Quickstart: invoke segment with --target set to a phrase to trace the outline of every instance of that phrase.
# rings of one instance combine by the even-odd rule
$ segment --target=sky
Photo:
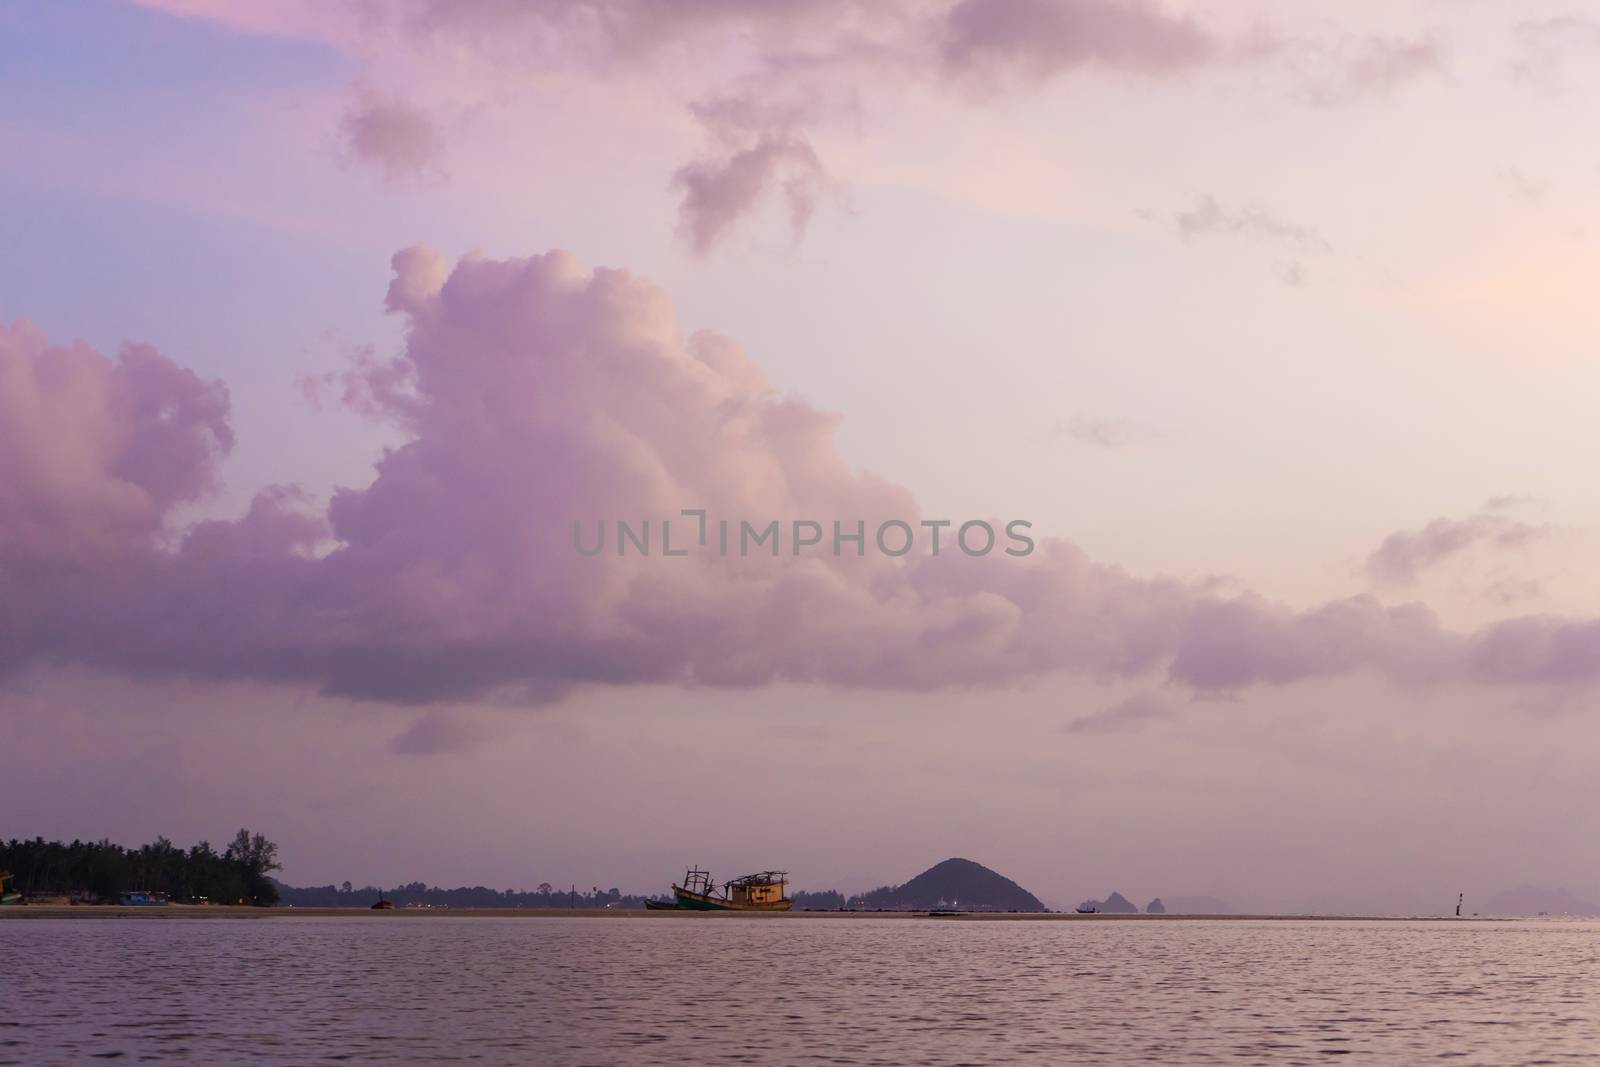
[[[1524,883],[1600,898],[1596,794],[1600,499],[1592,492],[1600,162],[1592,137],[1600,22],[1572,3],[1162,3],[1155,0],[688,0],[21,3],[0,11],[0,420],[0,837],[224,840],[243,823],[280,842],[286,881],[663,888],[686,867],[790,870],[798,888],[869,889],[959,854],[996,868],[1059,908],[1090,897],[1212,895],[1244,909],[1432,913]],[[781,528],[779,554],[661,553],[661,521],[692,540],[687,510]],[[654,552],[617,555],[617,520],[653,524]],[[996,529],[996,549],[972,556],[951,542],[964,521]],[[860,521],[865,545],[833,555],[827,534]],[[904,556],[873,541],[896,521],[915,536]],[[818,522],[822,547],[792,551],[794,522]],[[597,556],[576,551],[574,525],[612,538]]]

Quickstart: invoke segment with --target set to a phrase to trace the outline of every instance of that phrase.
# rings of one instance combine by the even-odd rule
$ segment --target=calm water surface
[[[565,919],[364,917],[186,920],[0,920],[0,1063],[30,1064],[182,1058],[204,1063],[453,1062],[556,1064],[979,1064],[1005,1062],[1321,1063],[1346,1054],[1366,1063],[1540,1064],[1593,1059],[1600,1051],[1600,927],[1594,923],[1133,922],[963,922],[944,920]]]

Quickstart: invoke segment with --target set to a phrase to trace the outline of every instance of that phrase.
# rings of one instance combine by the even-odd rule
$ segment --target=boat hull
[[[792,907],[792,901],[787,899],[757,904],[743,904],[694,892],[675,885],[673,887],[677,909],[708,911],[755,911],[772,912],[787,911]]]

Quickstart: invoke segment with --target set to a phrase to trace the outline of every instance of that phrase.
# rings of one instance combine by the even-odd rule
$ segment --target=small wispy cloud
[[[738,220],[752,212],[764,198],[775,193],[783,200],[795,240],[802,238],[816,210],[829,177],[801,123],[810,116],[805,106],[773,107],[744,94],[695,103],[690,109],[708,135],[709,149],[700,159],[682,166],[673,176],[672,187],[679,192],[679,232],[697,255],[704,256],[726,237]]]
[[[1284,41],[1279,48],[1287,64],[1298,75],[1298,94],[1306,103],[1318,107],[1342,107],[1370,98],[1387,99],[1403,86],[1425,76],[1444,74],[1443,47],[1438,35],[1431,33],[1412,38],[1366,34],[1341,34],[1321,39]]]
[[[1140,693],[1123,700],[1101,711],[1072,720],[1062,726],[1065,733],[1078,735],[1135,732],[1152,723],[1170,721],[1176,718],[1176,711],[1166,702],[1152,693]]]
[[[1224,206],[1214,195],[1202,194],[1192,208],[1174,214],[1171,221],[1178,235],[1186,241],[1218,236],[1251,237],[1290,242],[1310,249],[1331,250],[1329,242],[1313,228],[1284,220],[1258,206],[1247,205],[1231,208]]]
[[[1414,530],[1398,531],[1389,535],[1366,560],[1366,571],[1373,581],[1383,584],[1410,584],[1427,569],[1478,546],[1488,546],[1499,549],[1521,548],[1548,535],[1550,527],[1521,521],[1504,514],[1513,498],[1497,497],[1491,499],[1484,510],[1464,518],[1437,518]]]
[[[1489,497],[1484,503],[1482,510],[1496,512],[1500,512],[1539,505],[1543,502],[1537,497],[1517,494],[1501,494]]]
[[[1497,171],[1497,178],[1502,186],[1514,197],[1530,204],[1536,204],[1542,202],[1550,190],[1550,180],[1532,177],[1514,167],[1507,167]]]
[[[1533,579],[1506,578],[1492,583],[1482,591],[1482,599],[1494,604],[1504,607],[1539,599],[1546,595],[1543,583]]]
[[[1158,436],[1153,430],[1127,419],[1076,415],[1057,422],[1052,428],[1053,432],[1076,444],[1105,449],[1118,449],[1151,441]]]
[[[1369,36],[1350,39],[1345,47],[1347,59],[1344,87],[1347,94],[1372,94],[1386,96],[1400,85],[1425,74],[1440,72],[1442,68],[1440,44],[1433,38],[1410,39]]]
[[[1600,21],[1580,16],[1566,15],[1525,21],[1517,25],[1514,32],[1520,55],[1511,64],[1512,77],[1519,82],[1559,82],[1566,63],[1574,54],[1600,49]]]
[[[408,755],[431,755],[464,753],[477,749],[489,740],[489,732],[480,723],[461,712],[436,707],[426,712],[413,721],[409,727],[390,740],[389,747],[394,753]]]
[[[1275,270],[1276,276],[1287,285],[1298,289],[1307,283],[1308,271],[1301,257],[1306,254],[1326,255],[1333,251],[1332,244],[1314,227],[1288,220],[1256,204],[1227,205],[1211,193],[1200,194],[1191,208],[1165,214],[1148,208],[1139,210],[1134,215],[1162,227],[1186,244],[1216,239],[1233,239],[1277,245],[1290,251],[1294,258],[1280,264]]]

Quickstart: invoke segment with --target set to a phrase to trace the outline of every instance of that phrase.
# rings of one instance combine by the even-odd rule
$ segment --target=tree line
[[[389,900],[399,907],[472,908],[643,908],[647,899],[670,900],[668,893],[650,896],[622,893],[618,888],[581,890],[576,887],[558,888],[543,882],[533,890],[515,889],[498,890],[483,886],[448,888],[428,885],[420,881],[389,888],[370,886],[356,887],[347,881],[337,885],[294,887],[279,883],[276,887],[282,904],[303,907],[368,907],[380,900]],[[830,890],[816,893],[799,892],[793,893],[794,907],[803,910],[834,910],[844,907],[845,900],[841,893]]]
[[[129,848],[110,842],[23,840],[0,841],[0,868],[15,874],[15,886],[26,898],[61,897],[110,903],[129,893],[154,894],[178,903],[285,905],[304,907],[367,907],[383,899],[401,906],[453,908],[643,908],[646,899],[671,899],[667,893],[650,897],[594,887],[585,890],[542,883],[535,888],[498,890],[482,886],[447,888],[415,882],[390,888],[356,887],[349,881],[336,885],[292,887],[269,876],[279,868],[277,844],[243,828],[221,852],[203,840],[185,851],[163,836],[139,848]],[[792,893],[795,909],[834,910],[846,905],[842,893],[830,891]]]
[[[617,888],[603,890],[595,886],[583,891],[573,887],[556,888],[545,882],[533,890],[515,889],[498,890],[483,886],[448,888],[428,885],[419,881],[389,888],[370,886],[355,887],[348,881],[338,885],[295,887],[279,883],[276,887],[282,904],[302,907],[367,907],[383,898],[401,907],[414,906],[449,908],[643,908],[646,897],[624,894]]]
[[[846,899],[843,894],[835,890],[825,890],[821,891],[797,891],[792,894],[793,908],[800,910],[843,910],[846,904]]]
[[[266,905],[278,903],[276,884],[268,875],[281,867],[277,860],[278,845],[243,828],[220,853],[204,839],[185,851],[163,836],[136,849],[109,842],[22,840],[0,841],[0,867],[15,874],[15,887],[27,898],[63,896],[109,903],[128,893],[158,894],[175,902]]]

